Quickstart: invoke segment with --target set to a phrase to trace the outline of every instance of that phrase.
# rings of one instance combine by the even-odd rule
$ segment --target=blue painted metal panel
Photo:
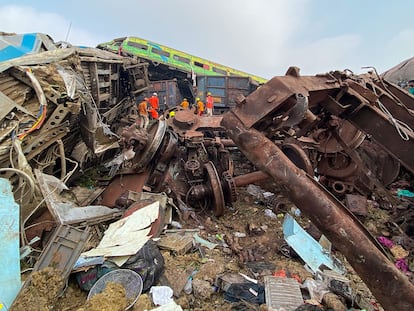
[[[331,257],[322,247],[319,243],[315,240],[295,221],[291,215],[286,214],[283,225],[283,229],[284,237],[286,241],[302,259],[309,267],[315,274],[322,264],[323,265],[341,274],[344,272],[336,263]]]
[[[41,40],[36,33],[31,33],[29,34],[5,36],[0,36],[0,62],[23,56],[29,53],[37,52],[41,44]]]
[[[6,179],[0,178],[0,233],[0,306],[3,305],[3,308],[8,309],[17,295],[21,287],[20,268],[19,239],[19,206],[15,203],[11,188],[10,182]]]

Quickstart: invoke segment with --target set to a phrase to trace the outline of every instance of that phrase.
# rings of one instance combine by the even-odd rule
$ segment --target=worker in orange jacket
[[[214,101],[213,97],[212,97],[210,92],[207,93],[206,104],[206,108],[207,116],[211,116],[213,115]]]
[[[189,103],[187,99],[185,98],[184,98],[180,105],[182,108],[187,109],[189,108]]]
[[[197,110],[198,115],[201,116],[202,116],[202,115],[204,112],[204,104],[201,100],[200,98],[196,98]]]
[[[149,123],[148,112],[148,98],[144,98],[144,99],[138,106],[138,112],[140,119],[140,124],[142,128],[146,128],[147,127]]]
[[[157,110],[152,107],[150,107],[148,111],[151,116],[152,119],[157,120],[159,118],[159,114],[158,114]]]
[[[152,108],[156,110],[158,114],[159,106],[159,99],[156,92],[154,92],[152,96],[149,99],[149,103],[151,107]]]

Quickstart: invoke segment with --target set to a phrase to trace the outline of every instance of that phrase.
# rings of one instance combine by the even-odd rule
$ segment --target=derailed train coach
[[[0,94],[2,105],[0,117],[1,126],[0,147],[0,163],[2,177],[8,178],[15,184],[26,185],[25,191],[20,187],[15,196],[22,209],[22,220],[32,215],[32,208],[39,203],[29,194],[36,194],[36,189],[26,190],[34,185],[33,170],[37,169],[58,176],[67,181],[73,173],[86,168],[118,147],[119,129],[132,120],[136,97],[148,88],[147,63],[139,63],[131,58],[125,58],[106,51],[93,48],[68,47],[62,48],[49,37],[41,34],[29,37],[35,39],[37,48],[22,48],[22,53],[18,53],[24,41],[22,35],[4,34],[1,41],[10,43],[1,50],[2,58],[7,60],[0,63]]]

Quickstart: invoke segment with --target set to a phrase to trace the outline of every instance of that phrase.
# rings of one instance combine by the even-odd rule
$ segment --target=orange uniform
[[[148,106],[148,101],[147,103],[148,98],[146,98],[138,105],[138,109],[140,124],[142,128],[146,128],[148,126],[149,122],[147,104]]]
[[[149,98],[149,103],[152,108],[156,110],[160,109],[159,108],[159,100],[157,96],[158,95],[154,95]]]
[[[212,116],[213,112],[214,102],[214,100],[210,93],[208,93],[206,100],[206,106],[207,116]]]
[[[204,103],[200,100],[197,101],[198,115],[201,116],[203,114],[204,110]]]
[[[211,109],[213,109],[214,101],[212,96],[210,95],[208,95],[206,99],[206,108]]]
[[[149,110],[149,112],[151,116],[153,119],[157,119],[159,118],[159,114],[158,114],[157,110],[151,107]]]
[[[189,101],[188,103],[187,99],[185,99],[181,102],[180,106],[184,108],[184,109],[188,109],[189,105]]]
[[[147,106],[147,102],[148,101],[144,100],[138,105],[138,111],[139,115],[143,116],[145,116],[143,115],[148,116]]]

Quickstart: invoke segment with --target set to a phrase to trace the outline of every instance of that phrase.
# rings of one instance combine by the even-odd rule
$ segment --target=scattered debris
[[[80,48],[55,44],[48,35],[32,34],[31,38],[40,43],[39,49],[15,47],[15,58],[0,63],[0,97],[3,107],[0,113],[0,182],[5,181],[5,202],[11,202],[1,217],[8,232],[0,232],[2,250],[9,255],[0,260],[3,270],[0,279],[10,292],[0,294],[0,309],[84,310],[113,309],[195,310],[230,309],[257,310],[261,308],[293,310],[319,310],[324,307],[336,310],[363,309],[371,311],[394,309],[409,311],[414,303],[413,270],[414,228],[412,208],[414,162],[412,156],[414,98],[404,90],[378,76],[375,71],[362,75],[336,71],[321,75],[301,77],[298,68],[290,67],[284,77],[276,77],[257,88],[248,89],[250,77],[187,77],[171,81],[174,70],[158,67],[144,59],[128,55],[127,51]],[[188,110],[178,104],[184,89],[192,98],[214,90],[208,83],[215,80],[225,83],[226,96],[220,104],[233,102],[231,111],[223,115],[201,116],[190,106]],[[164,97],[159,119],[151,119],[148,126],[138,115],[136,103],[155,90]],[[130,295],[131,279],[117,282],[111,277],[124,273],[139,275],[139,289]],[[24,269],[32,272],[20,286],[20,258]],[[13,45],[17,37],[3,33],[3,43]],[[88,300],[71,286],[95,296]],[[149,81],[156,76],[168,77],[169,81]],[[79,301],[62,306],[72,295]],[[229,111],[230,105],[220,107],[220,112]]]

